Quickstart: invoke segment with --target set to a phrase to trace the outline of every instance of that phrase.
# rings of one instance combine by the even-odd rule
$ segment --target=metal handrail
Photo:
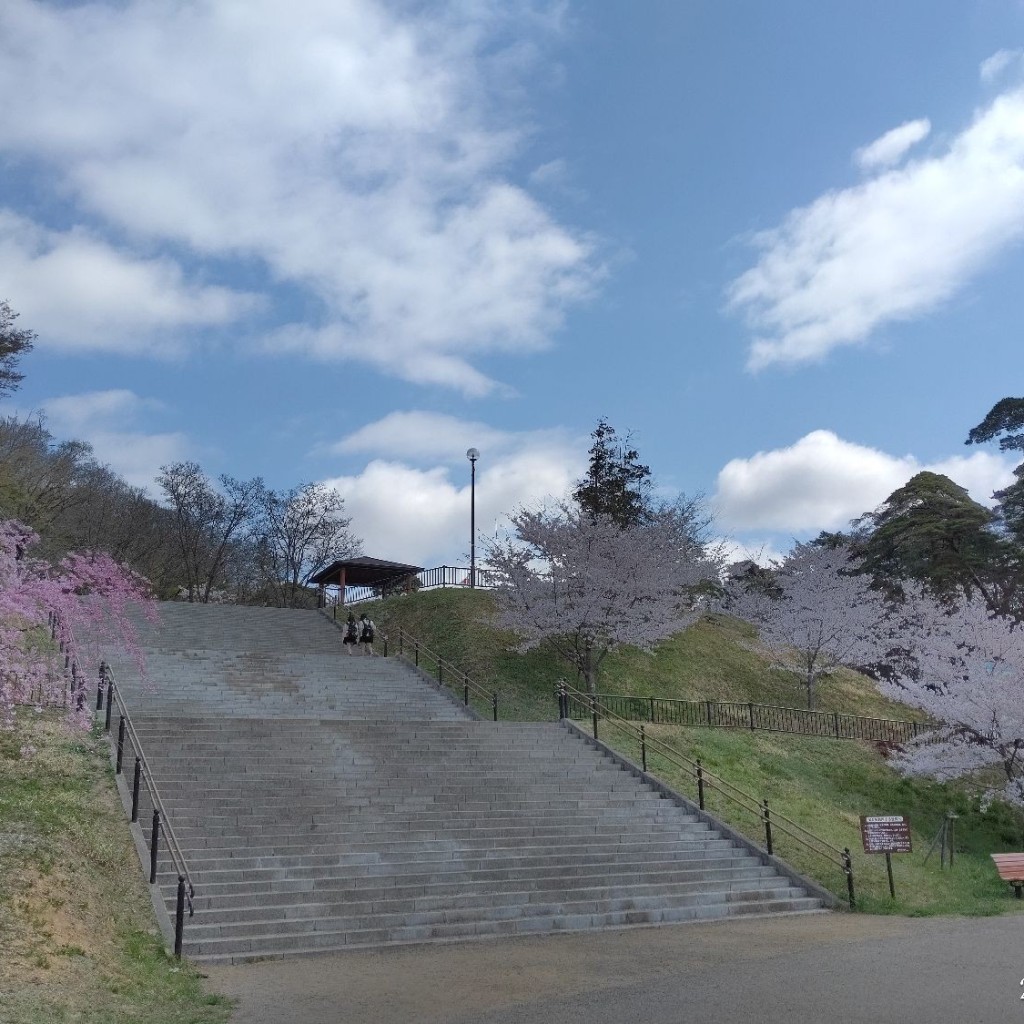
[[[880,718],[748,702],[703,700],[689,700],[629,694],[605,694],[596,695],[602,702],[611,707],[623,718],[646,721],[652,724],[669,724],[698,727],[744,729],[779,732],[823,738],[876,740],[888,742],[904,742],[933,727],[928,723]],[[806,722],[816,727],[807,729],[795,727]]]
[[[699,758],[694,760],[664,741],[647,735],[643,725],[637,726],[613,712],[601,703],[597,695],[585,694],[563,681],[558,684],[559,713],[561,718],[568,719],[568,703],[570,699],[589,705],[592,717],[594,739],[598,739],[598,716],[617,723],[627,731],[634,734],[640,745],[643,772],[647,773],[647,750],[651,746],[668,761],[694,776],[698,792],[698,807],[705,810],[705,789],[710,786],[747,811],[758,815],[765,829],[767,853],[774,855],[773,829],[778,829],[816,855],[835,863],[846,877],[850,909],[855,909],[855,895],[851,853],[849,848],[839,849],[787,816],[771,809],[767,799],[760,800],[705,768]]]
[[[472,680],[466,672],[442,657],[403,628],[397,627],[398,656],[411,660],[416,667],[420,668],[420,656],[425,655],[436,663],[438,684],[453,688],[452,683],[443,678],[446,669],[450,678],[454,678],[461,684],[463,691],[463,704],[469,707],[471,694],[490,703],[494,721],[498,721],[498,691],[488,690],[478,683]],[[405,651],[406,644],[414,650],[411,658]]]
[[[150,884],[156,884],[159,834],[163,834],[170,857],[178,876],[178,886],[175,928],[174,953],[177,958],[181,958],[184,906],[187,901],[189,918],[194,916],[195,887],[185,858],[155,783],[136,730],[111,668],[105,661],[100,664],[100,682],[97,695],[97,711],[103,710],[103,689],[106,682],[106,704],[105,731],[109,732],[113,707],[116,701],[119,714],[116,773],[121,774],[125,733],[130,741],[136,757],[135,779],[132,800],[132,822],[138,821],[139,783],[144,783],[153,807],[153,820],[150,848],[151,859]]]

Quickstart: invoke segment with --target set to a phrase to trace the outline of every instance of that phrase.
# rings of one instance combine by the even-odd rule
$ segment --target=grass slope
[[[849,847],[854,856],[859,906],[872,912],[913,914],[991,914],[1024,909],[997,877],[989,853],[1024,849],[1024,815],[1000,803],[983,812],[968,786],[901,778],[887,764],[884,749],[872,744],[811,738],[787,734],[658,726],[650,731],[731,782],[840,848]],[[490,627],[494,599],[487,592],[446,589],[385,601],[373,613],[384,632],[400,625],[488,688],[498,690],[502,718],[551,719],[555,716],[554,686],[560,677],[572,678],[572,670],[542,649],[521,656],[508,650],[513,638]],[[798,679],[772,669],[756,650],[753,630],[734,620],[716,616],[659,645],[653,655],[627,648],[609,655],[602,670],[601,690],[607,692],[692,699],[748,701],[799,707],[804,692]],[[846,670],[822,683],[819,708],[878,718],[919,719],[914,710],[882,697],[868,677]],[[897,900],[890,900],[883,857],[862,854],[858,818],[870,814],[901,814],[910,816],[915,853],[893,856]],[[844,897],[844,877],[777,831],[775,852]],[[956,813],[956,859],[952,870],[941,869],[937,850],[925,864],[925,856],[948,810]],[[708,807],[761,844],[764,840],[760,821],[713,796]],[[694,781],[674,766],[652,754],[648,767],[682,792],[695,797]],[[636,738],[604,725],[601,738],[639,762]]]
[[[215,1024],[228,1020],[231,1002],[203,991],[200,975],[190,965],[176,962],[165,954],[139,861],[114,784],[106,737],[86,734],[70,735],[54,715],[37,715],[26,709],[19,714],[15,730],[0,734],[0,1023],[19,1024]],[[36,754],[20,758],[22,745],[34,746]]]

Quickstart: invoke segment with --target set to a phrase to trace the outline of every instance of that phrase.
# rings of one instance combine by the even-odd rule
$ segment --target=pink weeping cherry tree
[[[116,645],[141,662],[141,654],[129,609],[139,605],[148,618],[156,614],[146,581],[104,553],[71,553],[55,566],[30,554],[40,538],[23,524],[0,520],[0,728],[13,728],[17,706],[64,707],[69,725],[87,728],[91,721],[87,703],[83,709],[69,696],[63,658],[58,656],[56,645],[62,642],[70,661],[82,667],[98,662],[95,652]]]

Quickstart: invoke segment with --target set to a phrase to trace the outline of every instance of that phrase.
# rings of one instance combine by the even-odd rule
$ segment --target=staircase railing
[[[838,739],[857,739],[895,743],[907,742],[929,728],[928,723],[874,718],[831,712],[824,712],[747,702],[678,699],[617,694],[598,694],[598,699],[622,718],[656,724],[771,731]],[[589,703],[570,699],[568,718],[581,719],[589,715]]]
[[[150,859],[149,883],[154,886],[157,882],[160,836],[164,836],[166,848],[177,874],[177,887],[174,932],[174,957],[181,959],[186,903],[190,919],[194,914],[195,888],[184,856],[153,778],[136,730],[110,668],[105,662],[100,664],[96,709],[98,713],[105,710],[104,731],[109,734],[115,703],[118,710],[115,768],[116,775],[122,774],[126,741],[130,744],[134,762],[131,803],[131,823],[138,824],[142,786],[148,793],[152,810],[149,847]]]
[[[489,690],[472,680],[467,673],[439,655],[420,640],[409,633],[400,625],[396,630],[391,628],[396,642],[394,648],[396,654],[426,672],[425,664],[433,665],[430,675],[436,674],[438,684],[446,686],[459,696],[465,706],[471,707],[471,698],[475,697],[487,705],[494,721],[498,721],[499,711],[499,698],[497,690]]]
[[[839,849],[785,815],[770,808],[767,798],[760,800],[705,768],[700,758],[692,759],[667,742],[649,735],[643,723],[638,726],[613,711],[596,695],[587,694],[562,681],[556,689],[560,719],[571,720],[570,711],[573,705],[587,706],[591,720],[594,739],[599,740],[599,720],[604,719],[615,724],[638,743],[642,770],[648,775],[648,754],[653,751],[693,780],[699,808],[704,811],[708,791],[712,790],[742,809],[758,818],[764,830],[766,851],[774,857],[775,831],[782,832],[809,852],[838,867],[845,877],[850,908],[855,909],[855,894],[852,858],[849,848]]]

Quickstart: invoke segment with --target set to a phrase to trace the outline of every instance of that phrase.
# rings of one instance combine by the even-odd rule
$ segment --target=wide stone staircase
[[[183,953],[199,962],[307,954],[388,944],[666,923],[731,916],[820,910],[822,901],[556,723],[496,723],[472,720],[460,706],[397,658],[348,656],[338,630],[322,616],[308,611],[162,604],[160,624],[143,626],[147,680],[126,660],[112,665],[196,889],[195,914],[185,925]],[[168,857],[160,856],[158,886],[172,915],[178,878]]]

